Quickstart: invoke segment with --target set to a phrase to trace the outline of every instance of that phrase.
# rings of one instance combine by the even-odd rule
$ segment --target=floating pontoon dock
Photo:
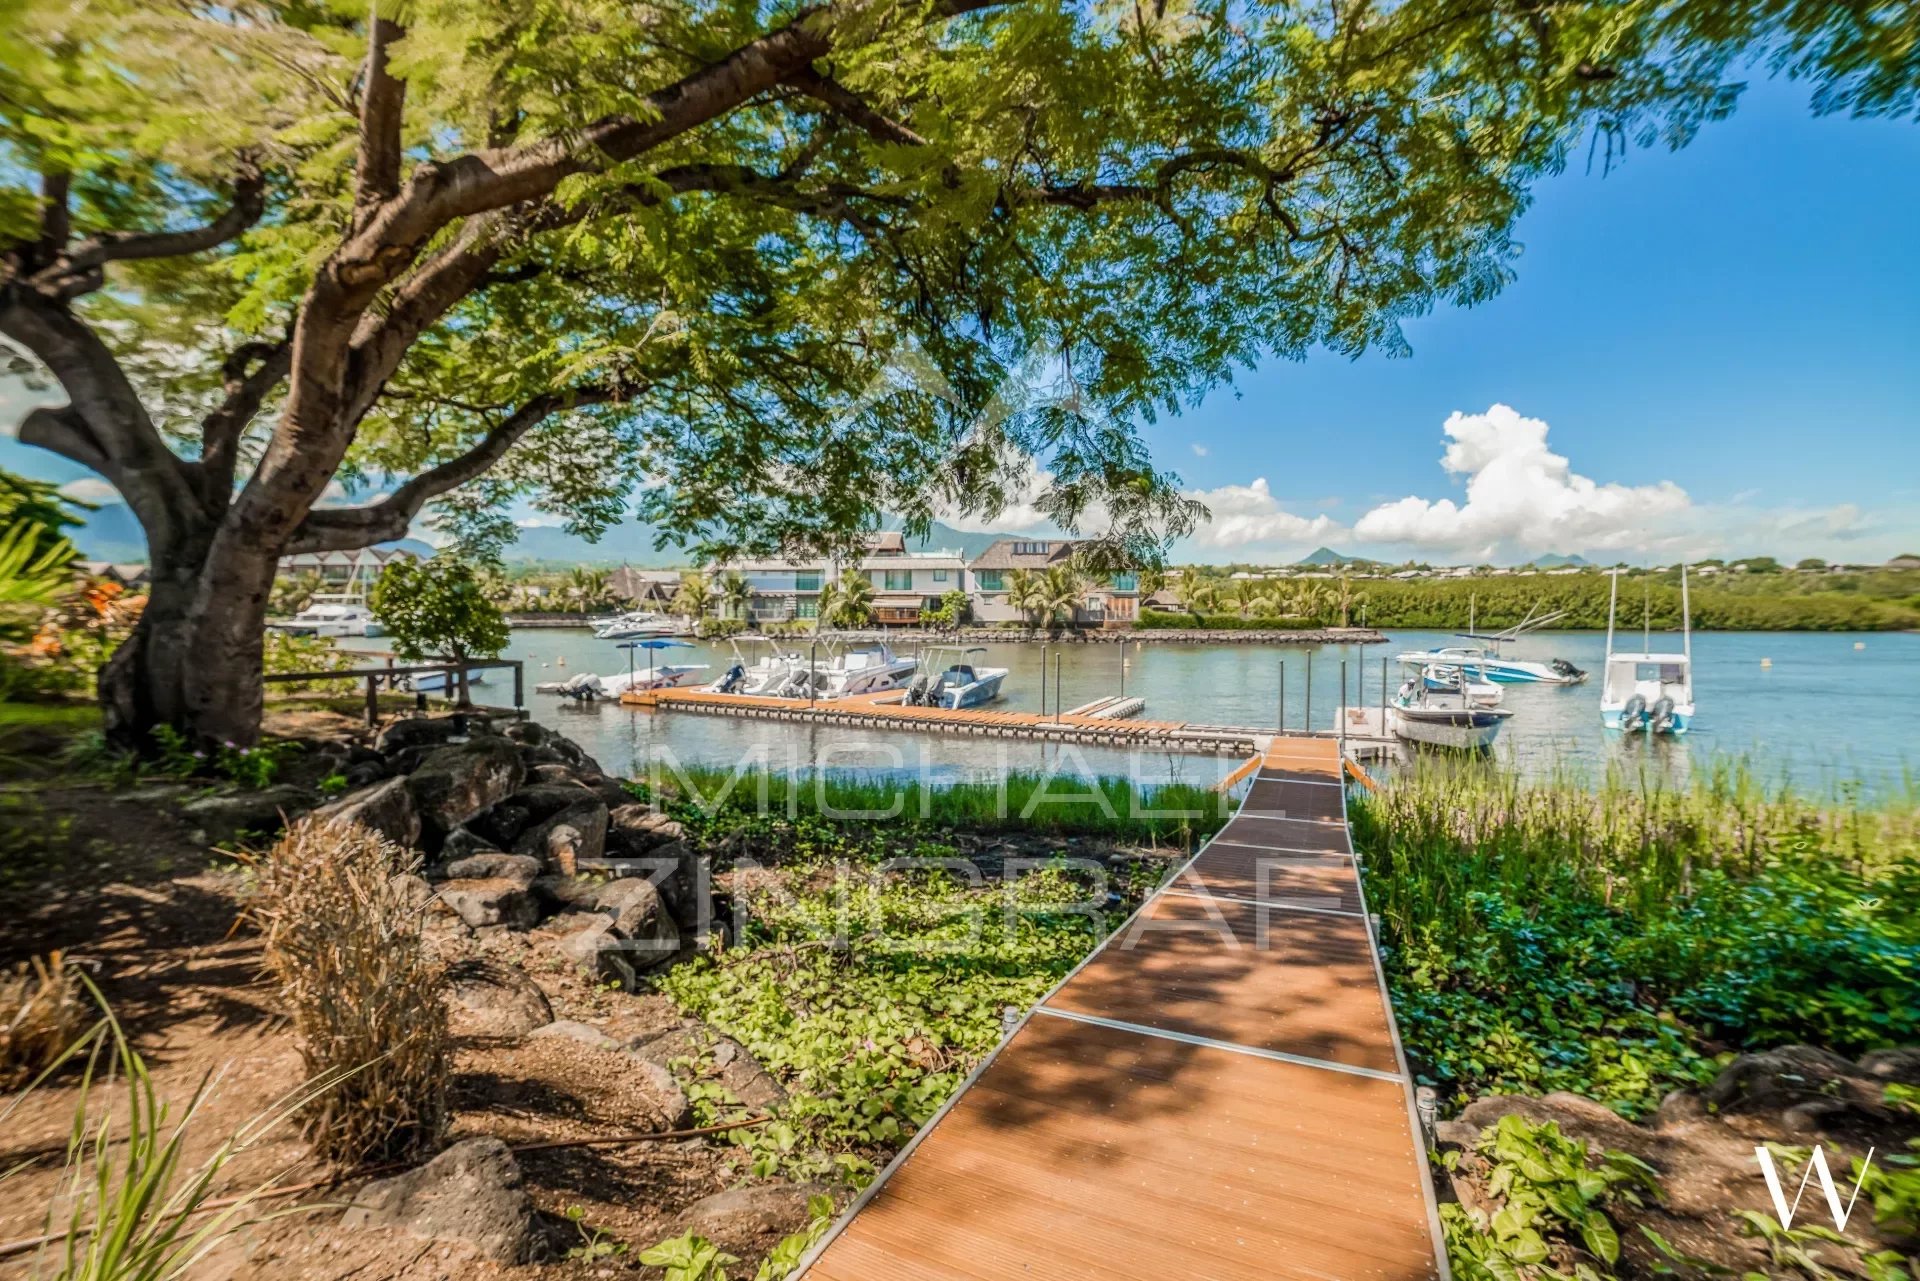
[[[1445,1281],[1449,1277],[1413,1087],[1390,1007],[1350,842],[1337,744],[1329,739],[1290,737],[1272,741],[1237,816],[1084,963],[1038,1003],[803,1260],[806,1281]]]
[[[866,729],[883,729],[1070,742],[1093,746],[1124,747],[1244,756],[1263,751],[1277,733],[1271,729],[1128,718],[1118,703],[1137,704],[1139,699],[1102,699],[1061,714],[908,706],[900,690],[810,702],[796,699],[714,693],[696,689],[633,690],[620,696],[622,704],[659,710]],[[1350,736],[1345,739],[1349,755],[1366,759],[1379,754],[1391,743]],[[1327,730],[1324,741],[1333,742],[1337,732]]]

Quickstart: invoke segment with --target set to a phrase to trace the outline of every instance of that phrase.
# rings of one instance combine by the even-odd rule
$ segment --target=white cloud
[[[941,522],[961,532],[1007,534],[1052,532],[1052,522],[1035,505],[1052,483],[1053,473],[1044,471],[1029,457],[1022,463],[1022,475],[1007,488],[1007,502],[999,514],[990,518],[978,512],[962,513],[949,510],[936,514]]]
[[[1212,516],[1192,534],[1192,543],[1205,548],[1238,548],[1257,544],[1321,542],[1337,534],[1341,526],[1325,514],[1309,518],[1286,511],[1273,496],[1266,478],[1257,478],[1249,485],[1229,485],[1210,490],[1189,490],[1187,496],[1206,504]]]
[[[83,477],[61,486],[59,491],[61,495],[74,501],[95,504],[109,504],[122,502],[119,492],[109,481],[95,477]]]
[[[1195,455],[1199,457],[1204,458],[1209,455],[1209,448],[1205,445],[1197,442],[1193,442],[1190,447]]]
[[[1638,485],[1599,482],[1573,471],[1568,459],[1547,447],[1548,424],[1497,403],[1481,414],[1452,413],[1443,427],[1449,441],[1441,461],[1448,473],[1465,478],[1465,502],[1410,496],[1372,508],[1355,524],[1354,535],[1367,542],[1471,554],[1474,558],[1491,557],[1503,548],[1521,554],[1566,550],[1650,550],[1669,546],[1680,533],[1675,523],[1693,507],[1685,490],[1668,480]]]

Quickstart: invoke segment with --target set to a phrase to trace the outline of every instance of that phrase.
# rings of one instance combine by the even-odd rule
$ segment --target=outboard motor
[[[919,706],[931,706],[934,683],[934,678],[928,673],[917,673],[908,686],[905,701],[908,705]]]
[[[1635,729],[1641,727],[1646,718],[1648,709],[1645,697],[1636,693],[1629,698],[1623,707],[1621,724],[1623,729]]]
[[[736,692],[744,681],[745,671],[744,665],[736,661],[729,668],[719,684],[718,692],[730,694]]]
[[[1557,675],[1569,681],[1580,681],[1585,679],[1588,673],[1583,669],[1579,668],[1567,660],[1559,658],[1553,658],[1549,665],[1551,670]]]
[[[1654,702],[1649,714],[1649,727],[1651,732],[1664,733],[1671,729],[1674,721],[1675,705],[1672,698],[1663,696]]]

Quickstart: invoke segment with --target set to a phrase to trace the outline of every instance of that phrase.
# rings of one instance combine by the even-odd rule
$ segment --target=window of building
[[[975,578],[976,584],[980,590],[993,592],[1003,590],[1003,575],[1001,570],[981,570],[975,572]]]
[[[885,570],[884,575],[884,589],[890,591],[906,591],[912,589],[912,574],[910,570]]]
[[[1138,587],[1138,574],[1130,573],[1117,573],[1111,576],[1111,586],[1117,591],[1135,591]]]
[[[795,616],[799,618],[814,619],[818,617],[819,605],[818,601],[814,599],[796,601]]]
[[[1013,546],[1013,553],[1017,555],[1045,555],[1049,553],[1050,544],[1046,542],[1016,542]]]
[[[932,572],[932,578],[935,583],[944,583],[948,581],[949,573],[946,569],[937,569]]]
[[[818,571],[808,573],[796,573],[794,583],[795,590],[802,591],[820,591],[822,586],[822,576]]]

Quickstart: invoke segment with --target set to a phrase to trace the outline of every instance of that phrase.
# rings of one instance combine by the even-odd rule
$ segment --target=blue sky
[[[1327,354],[1262,366],[1183,415],[1146,428],[1156,456],[1215,509],[1215,521],[1174,554],[1177,559],[1291,559],[1315,545],[1440,561],[1519,560],[1550,550],[1649,561],[1734,552],[1872,560],[1920,547],[1920,247],[1912,234],[1920,198],[1920,125],[1811,116],[1799,86],[1753,83],[1734,119],[1709,127],[1683,152],[1636,150],[1605,175],[1578,165],[1542,186],[1519,228],[1518,280],[1492,302],[1471,310],[1448,309],[1409,323],[1412,357],[1347,359]],[[0,438],[0,466],[71,480],[80,470]],[[1034,529],[1018,506],[995,526]]]

